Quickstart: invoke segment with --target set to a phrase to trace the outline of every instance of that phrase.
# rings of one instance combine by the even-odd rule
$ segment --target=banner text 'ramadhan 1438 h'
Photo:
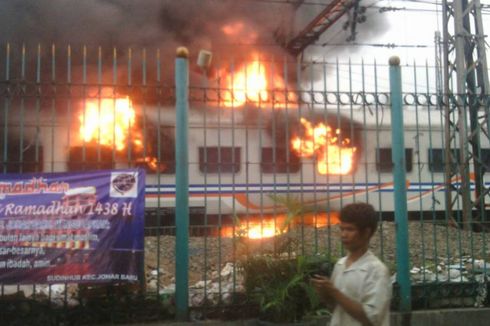
[[[10,174],[0,175],[0,284],[59,283],[85,283],[123,281],[140,281],[142,276],[144,245],[144,195],[145,179],[144,170],[132,170],[102,171],[76,173]]]

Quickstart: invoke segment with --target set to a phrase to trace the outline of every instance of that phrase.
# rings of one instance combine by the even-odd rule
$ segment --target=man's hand
[[[331,306],[339,305],[350,315],[364,325],[372,325],[366,314],[363,309],[360,303],[348,297],[335,287],[331,280],[327,277],[319,275],[314,275],[311,279],[311,283],[319,295],[322,301],[328,306],[333,305]]]
[[[336,302],[336,298],[335,298],[339,291],[335,287],[332,282],[328,277],[314,274],[310,280],[312,285],[315,289],[319,295],[322,301],[327,304],[333,304]]]

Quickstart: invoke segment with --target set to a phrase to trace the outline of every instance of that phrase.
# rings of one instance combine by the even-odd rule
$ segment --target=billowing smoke
[[[242,21],[247,27],[241,30],[243,38],[253,33],[262,37],[272,37],[273,30],[278,27],[278,17],[282,17],[290,11],[290,5],[244,1],[188,0],[142,0],[138,1],[126,0],[52,0],[48,1],[30,0],[20,0],[18,1],[1,1],[0,6],[0,26],[2,31],[0,38],[2,42],[9,41],[13,43],[23,42],[28,43],[85,45],[111,47],[157,47],[173,49],[175,45],[198,46],[212,46],[212,40],[227,43],[222,29],[227,25]]]
[[[61,53],[70,45],[73,52],[73,65],[80,63],[81,49],[83,45],[87,46],[88,63],[93,63],[99,46],[103,49],[103,64],[112,66],[113,48],[118,48],[118,61],[126,64],[129,47],[136,57],[143,48],[148,49],[148,59],[155,49],[159,49],[162,60],[173,60],[176,46],[188,46],[193,60],[200,49],[206,49],[221,57],[229,56],[249,50],[251,44],[261,44],[271,53],[280,53],[284,51],[274,42],[274,31],[291,18],[292,8],[289,4],[230,0],[137,0],[52,0],[46,1],[32,0],[0,1],[0,42],[3,46],[6,42],[10,42],[14,50],[24,44],[28,47],[31,59],[36,53],[37,44],[44,46],[42,51],[48,53],[52,44],[56,44]],[[139,58],[135,57],[134,63],[138,63]]]
[[[133,85],[162,83],[172,85],[175,51],[178,46],[186,46],[190,49],[191,85],[204,86],[201,72],[195,64],[200,49],[212,50],[214,66],[229,72],[236,68],[241,60],[249,61],[253,52],[260,51],[264,61],[274,58],[276,72],[288,81],[288,88],[294,88],[298,80],[296,62],[279,43],[292,38],[317,16],[323,7],[303,5],[295,9],[292,1],[212,0],[49,0],[19,0],[15,1],[0,1],[0,78],[35,80],[39,72],[41,81],[66,81],[99,85]],[[341,28],[347,20],[346,15],[322,35],[316,43],[344,43],[350,32]],[[373,11],[367,11],[367,21],[358,25],[359,34],[357,40],[365,41],[367,31],[380,31],[379,26],[387,26],[385,16],[373,16]],[[333,47],[309,46],[306,58],[307,62],[310,55],[322,57],[326,52],[330,58],[337,56],[345,47]],[[301,78],[307,81],[324,78],[322,69],[311,69],[303,64]],[[152,102],[156,98],[171,98],[156,91],[145,93],[146,101]],[[127,94],[137,101],[140,94],[134,94],[135,90],[117,89],[118,94]],[[10,60],[8,67],[5,58],[5,45],[8,41],[11,47]],[[215,76],[210,78],[207,86],[218,88]],[[27,55],[22,59],[21,48],[25,43]],[[349,54],[358,49],[349,47]],[[284,66],[284,60],[289,60],[288,67]],[[72,54],[68,58],[68,45]],[[56,44],[54,51],[50,44]]]
[[[7,41],[12,46],[12,63],[10,69],[13,73],[20,65],[20,46],[25,43],[28,51],[26,71],[34,74],[38,43],[42,45],[41,52],[47,59],[41,62],[41,70],[50,73],[51,44],[57,44],[56,52],[57,66],[56,75],[65,76],[67,45],[71,46],[72,56],[73,78],[80,77],[83,73],[76,68],[87,64],[88,79],[93,78],[98,66],[103,65],[103,83],[114,81],[114,67],[124,66],[117,70],[118,82],[130,80],[136,83],[141,77],[141,71],[138,66],[142,61],[142,48],[147,49],[147,70],[151,72],[157,69],[150,64],[156,61],[156,49],[160,50],[161,66],[171,70],[177,46],[188,46],[194,63],[200,49],[212,50],[215,62],[222,62],[231,58],[249,60],[247,56],[252,51],[259,49],[265,56],[278,58],[279,62],[289,57],[286,51],[278,44],[278,36],[283,40],[293,36],[321,11],[322,7],[304,5],[295,11],[293,2],[237,0],[79,0],[18,0],[0,2],[0,51],[4,52]],[[386,25],[376,17],[370,24]],[[87,47],[85,64],[83,61],[82,45]],[[133,74],[128,78],[128,60]],[[158,78],[149,73],[147,77],[148,81]],[[161,76],[171,76],[173,71],[167,71]],[[311,47],[314,53],[323,48]],[[117,60],[114,59],[114,49],[117,49]],[[5,74],[1,66],[0,73]],[[102,49],[99,54],[98,47]]]

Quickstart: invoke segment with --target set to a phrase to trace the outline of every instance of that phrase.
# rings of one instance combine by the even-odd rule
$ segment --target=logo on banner
[[[123,198],[137,198],[137,189],[138,177],[137,173],[117,172],[112,172],[111,174],[110,197]]]

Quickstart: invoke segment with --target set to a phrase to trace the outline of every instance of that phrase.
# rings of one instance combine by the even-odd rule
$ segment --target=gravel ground
[[[328,228],[296,227],[286,235],[263,239],[252,239],[209,236],[189,237],[189,272],[190,302],[191,306],[198,307],[207,302],[216,303],[220,300],[229,300],[231,293],[244,291],[242,285],[243,278],[236,263],[250,255],[272,253],[313,255],[317,253],[331,253],[335,258],[342,255],[339,225]],[[473,275],[483,276],[481,266],[485,266],[488,274],[490,270],[490,235],[482,232],[473,232],[429,223],[409,222],[409,247],[412,283],[438,281],[465,282]],[[145,263],[147,288],[148,292],[175,293],[175,236],[145,236]],[[375,254],[382,258],[393,274],[396,270],[395,259],[395,223],[384,221],[371,241],[371,248]],[[53,301],[61,305],[64,301],[65,287],[62,283],[51,287],[39,286],[35,290],[45,296],[51,296]],[[4,294],[13,294],[21,290],[29,297],[34,289],[30,286],[3,286]],[[77,285],[68,285],[68,305],[78,305],[78,301],[74,299],[77,289]]]
[[[276,245],[276,252],[288,252],[278,248],[289,248],[289,252],[310,254],[331,252],[335,257],[341,256],[340,234],[338,225],[329,228],[297,227],[287,236],[258,240],[240,238],[214,237],[191,237],[189,241],[189,284],[193,285],[200,281],[216,279],[227,263],[233,263],[251,254],[273,252]],[[409,249],[411,266],[425,266],[429,268],[441,264],[449,264],[454,263],[465,257],[490,261],[490,246],[488,242],[490,235],[437,225],[431,223],[409,222]],[[156,288],[157,267],[160,266],[160,288],[173,284],[175,280],[175,236],[145,237],[145,259],[148,283],[150,288]],[[391,270],[395,271],[395,222],[383,222],[371,242],[371,248],[375,254],[382,258]],[[157,255],[159,241],[160,251]]]

